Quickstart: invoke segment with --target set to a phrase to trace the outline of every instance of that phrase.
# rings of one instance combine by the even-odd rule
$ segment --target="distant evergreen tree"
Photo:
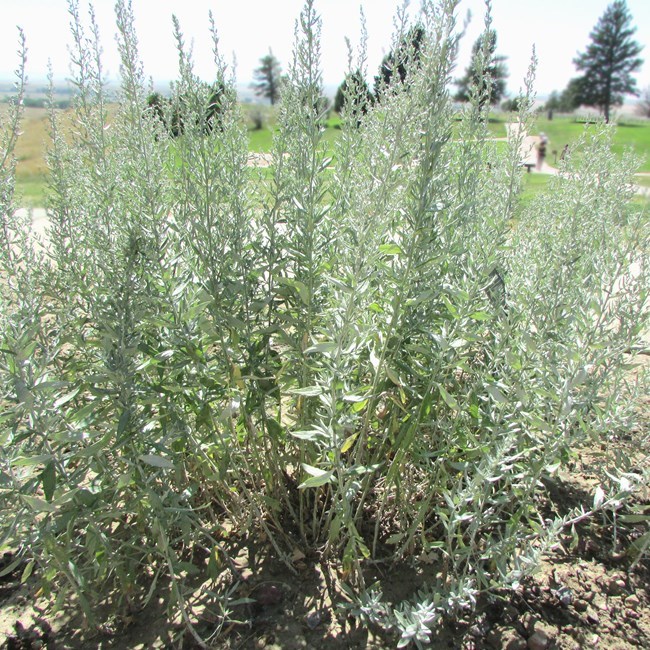
[[[504,100],[501,104],[501,110],[508,112],[518,112],[520,109],[520,100],[517,96],[513,98],[509,98]]]
[[[163,97],[159,92],[153,92],[146,99],[147,109],[168,131],[172,137],[177,137],[184,133],[185,123],[184,115],[187,111],[185,96],[177,96],[174,100]],[[203,133],[211,133],[214,128],[221,128],[221,116],[224,109],[223,102],[226,91],[226,85],[221,81],[217,81],[209,87],[205,86],[208,96],[204,115],[195,117],[195,124],[202,125]]]
[[[549,96],[544,106],[544,107],[548,114],[548,119],[551,120],[555,111],[561,111],[560,106],[560,92],[553,90]]]
[[[582,99],[585,95],[584,80],[581,76],[571,80],[565,89],[560,93],[554,90],[550,95],[545,105],[545,109],[550,112],[555,111],[563,113],[568,113],[572,112],[582,104]]]
[[[454,98],[458,101],[469,101],[473,92],[479,92],[479,102],[482,106],[486,103],[497,104],[504,97],[508,72],[505,62],[506,57],[496,54],[497,39],[496,30],[489,29],[477,39],[472,48],[471,60],[464,76],[456,81],[458,91]]]
[[[578,97],[579,103],[597,107],[604,113],[605,121],[609,122],[611,106],[622,104],[624,94],[637,95],[636,81],[631,75],[641,67],[643,60],[638,56],[643,48],[632,37],[636,30],[632,25],[632,17],[629,12],[625,0],[616,0],[607,8],[590,35],[592,41],[585,52],[578,55],[574,62],[578,70],[584,73],[577,88],[580,92]]]
[[[165,99],[161,94],[157,92],[153,92],[148,96],[146,100],[147,106],[154,115],[158,119],[164,124],[165,120],[165,105],[169,100]]]
[[[586,96],[585,81],[581,76],[570,80],[567,86],[560,95],[560,110],[567,112],[575,111],[582,103],[587,103],[582,100]]]
[[[425,29],[420,25],[415,25],[409,29],[400,41],[396,49],[384,57],[380,66],[379,73],[375,78],[374,87],[375,98],[379,99],[383,88],[387,87],[391,84],[395,72],[401,84],[407,80],[408,70],[414,65],[418,68],[426,34]]]
[[[341,114],[348,102],[351,102],[350,111],[351,115],[359,122],[362,115],[366,114],[373,101],[373,96],[367,83],[360,70],[348,74],[337,90],[334,102],[334,111]]]
[[[281,66],[278,60],[269,48],[269,53],[260,59],[260,66],[254,72],[254,80],[252,87],[256,95],[269,99],[272,106],[278,101],[280,95],[280,88],[282,80],[282,71]]]
[[[207,132],[212,132],[214,128],[221,128],[221,119],[224,108],[224,100],[226,92],[226,87],[223,81],[216,81],[211,87],[206,110],[204,130]]]

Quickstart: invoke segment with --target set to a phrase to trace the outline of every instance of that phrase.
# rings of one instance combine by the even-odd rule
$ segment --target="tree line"
[[[147,108],[160,122],[172,136],[176,137],[184,133],[186,126],[186,121],[188,97],[182,95],[175,99],[164,97],[160,92],[152,92],[147,98]],[[207,97],[206,106],[202,116],[192,118],[196,121],[196,125],[205,133],[210,133],[216,128],[220,128],[220,123],[224,99],[227,89],[223,81],[217,81],[212,84],[204,84],[203,89]]]
[[[597,107],[609,122],[612,107],[623,103],[624,94],[639,95],[633,75],[644,62],[639,56],[643,48],[632,38],[637,28],[632,26],[632,17],[624,0],[615,0],[606,10],[590,34],[591,42],[584,52],[578,54],[573,63],[582,74],[572,79],[564,90],[552,92],[546,104],[551,118],[553,111],[570,112],[582,105]],[[335,96],[333,107],[339,114],[347,107],[353,118],[360,119],[391,85],[408,83],[408,70],[419,67],[425,31],[421,25],[414,25],[402,36],[395,47],[383,59],[375,76],[372,90],[360,69],[347,73]],[[457,91],[454,96],[457,101],[466,102],[475,97],[480,106],[499,104],[506,96],[506,82],[508,75],[505,57],[497,53],[497,32],[489,26],[473,44],[470,62],[462,77],[455,80]],[[251,87],[256,95],[274,105],[279,101],[286,78],[279,61],[270,48],[255,70]],[[171,110],[164,110],[165,105],[170,101],[155,93],[149,96],[148,104],[167,125],[173,136],[182,132],[181,107],[177,106]],[[212,129],[216,122],[223,88],[216,84],[211,87],[206,119],[206,129]],[[639,107],[650,116],[650,88],[644,94]],[[517,110],[517,99],[504,101],[502,105],[506,110]]]
[[[352,102],[350,109],[353,115],[364,113],[373,102],[379,101],[382,95],[393,83],[404,84],[408,82],[408,71],[419,68],[422,48],[426,32],[421,25],[415,25],[400,39],[396,48],[384,57],[374,80],[373,92],[359,70],[349,73],[339,87],[334,102],[334,110],[340,113],[344,108],[346,101]],[[497,54],[497,36],[495,30],[489,29],[477,39],[473,46],[471,61],[463,76],[455,81],[458,88],[454,98],[458,101],[467,101],[476,93],[480,106],[497,104],[504,98],[508,73],[505,57]]]
[[[633,73],[639,70],[643,62],[639,55],[643,48],[632,38],[636,30],[625,0],[615,0],[607,8],[590,34],[591,43],[572,61],[581,75],[573,78],[562,92],[554,91],[545,105],[552,117],[552,111],[570,112],[582,105],[597,107],[609,122],[612,107],[623,103],[624,95],[640,96]],[[401,38],[396,48],[385,56],[374,79],[374,87],[372,92],[360,69],[349,73],[339,87],[334,100],[334,110],[341,113],[347,100],[352,102],[350,109],[354,115],[365,113],[370,105],[379,99],[383,90],[388,87],[393,77],[404,84],[411,61],[418,65],[424,34],[422,27],[415,25]],[[506,96],[506,82],[508,75],[505,57],[497,53],[497,32],[489,27],[473,44],[470,62],[463,76],[455,80],[456,89],[455,100],[464,102],[476,95],[481,106],[499,104]],[[276,102],[281,85],[277,81],[280,69],[277,60],[272,64],[270,52],[256,73],[258,93]],[[644,91],[638,109],[650,118],[650,87]],[[516,110],[516,100],[506,100],[503,105],[505,109]]]
[[[570,112],[582,105],[597,107],[609,123],[612,107],[623,103],[625,95],[641,96],[639,112],[650,118],[650,87],[639,93],[633,74],[644,64],[640,56],[643,47],[633,39],[636,30],[625,0],[615,0],[607,8],[590,34],[591,41],[584,52],[578,53],[573,63],[582,74],[572,79],[562,92],[553,91],[546,105],[552,117],[552,111]],[[458,89],[454,98],[459,101],[467,101],[476,94],[480,105],[499,103],[506,96],[506,81],[508,74],[505,58],[497,53],[497,35],[495,29],[489,28],[474,42],[470,63],[463,76],[454,82]],[[342,108],[347,88],[351,83],[362,90],[355,101],[361,102],[362,108],[379,96],[382,84],[387,85],[395,71],[403,83],[409,57],[418,59],[423,31],[416,27],[408,32],[395,51],[385,57],[375,78],[375,91],[373,96],[359,70],[347,76],[337,92],[334,108],[339,112]],[[506,100],[503,105],[505,109],[516,110],[516,100]]]

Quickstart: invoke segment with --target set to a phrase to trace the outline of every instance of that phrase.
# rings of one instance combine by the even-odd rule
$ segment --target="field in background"
[[[27,207],[44,206],[47,177],[45,157],[49,139],[47,109],[28,107],[25,111],[22,127],[22,133],[17,146],[18,165],[16,174],[17,192],[21,204]],[[536,122],[533,134],[545,133],[551,139],[547,161],[552,165],[558,158],[565,143],[570,145],[577,140],[588,125],[578,122],[573,117],[561,116],[550,120],[541,116]],[[645,160],[639,168],[639,172],[650,172],[650,122],[625,120],[618,124],[613,149],[620,156],[630,147]],[[272,148],[275,120],[273,108],[266,106],[242,105],[243,112],[249,124],[249,149],[253,152],[270,152]],[[523,201],[529,200],[547,185],[548,179],[533,174],[525,176]],[[508,114],[500,113],[491,117],[488,128],[493,138],[506,138],[505,124],[511,119]],[[338,138],[340,119],[334,112],[327,121],[326,142],[332,143]],[[637,183],[644,187],[650,187],[650,177],[637,176]],[[263,125],[260,129],[253,128],[255,117],[260,117]],[[0,119],[6,114],[6,105],[0,105]]]
[[[26,108],[21,127],[22,134],[17,141],[16,154],[18,162],[16,176],[17,192],[25,206],[38,206],[43,205],[47,171],[45,157],[49,136],[47,126],[47,110],[42,108]],[[0,105],[0,122],[4,125],[8,106]]]
[[[547,162],[551,164],[557,163],[565,144],[571,145],[577,141],[587,127],[591,124],[573,116],[565,115],[557,115],[550,121],[546,115],[540,115],[536,120],[531,135],[539,135],[544,132],[550,141],[547,156]],[[612,151],[621,156],[629,147],[643,159],[639,168],[639,172],[650,172],[650,121],[635,119],[625,115],[618,122]],[[490,133],[496,138],[506,138],[506,125],[512,118],[512,114],[500,113],[491,116],[488,126]]]

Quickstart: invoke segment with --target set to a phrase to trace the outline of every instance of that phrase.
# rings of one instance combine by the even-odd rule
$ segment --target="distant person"
[[[537,149],[537,170],[541,171],[543,167],[544,161],[546,154],[547,148],[549,141],[547,137],[544,133],[540,133],[540,140]]]

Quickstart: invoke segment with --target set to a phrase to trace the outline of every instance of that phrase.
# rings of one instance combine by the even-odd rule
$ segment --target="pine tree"
[[[282,70],[279,62],[270,49],[269,53],[260,59],[260,66],[254,72],[254,80],[252,87],[256,95],[269,99],[272,106],[278,101],[280,94],[280,88],[282,80]]]
[[[208,102],[206,110],[204,130],[211,133],[215,128],[221,128],[222,116],[227,92],[227,88],[224,82],[220,80],[211,85],[209,92]]]
[[[146,101],[147,107],[152,115],[162,123],[165,124],[165,104],[170,102],[158,92],[153,92],[147,96]]]
[[[631,75],[641,67],[643,60],[638,56],[643,48],[632,37],[636,30],[632,25],[632,18],[624,0],[616,0],[607,8],[590,35],[592,42],[584,53],[578,55],[574,62],[578,70],[583,72],[580,103],[597,107],[604,113],[605,119],[609,123],[611,105],[623,104],[623,94],[637,95],[636,82]]]
[[[479,92],[479,102],[482,106],[486,103],[497,104],[505,94],[508,71],[505,62],[506,57],[496,54],[497,36],[493,29],[488,29],[477,40],[473,45],[471,61],[464,76],[456,81],[458,91],[454,98],[458,101],[468,101],[474,92]]]
[[[379,73],[375,78],[374,85],[375,97],[379,100],[383,89],[389,87],[395,73],[401,84],[406,81],[408,70],[414,65],[418,68],[426,33],[422,25],[415,25],[404,34],[395,50],[384,57],[380,66]]]
[[[334,111],[340,114],[349,101],[351,115],[359,121],[361,116],[367,112],[373,101],[373,96],[361,71],[358,70],[348,74],[337,90],[334,102]]]

